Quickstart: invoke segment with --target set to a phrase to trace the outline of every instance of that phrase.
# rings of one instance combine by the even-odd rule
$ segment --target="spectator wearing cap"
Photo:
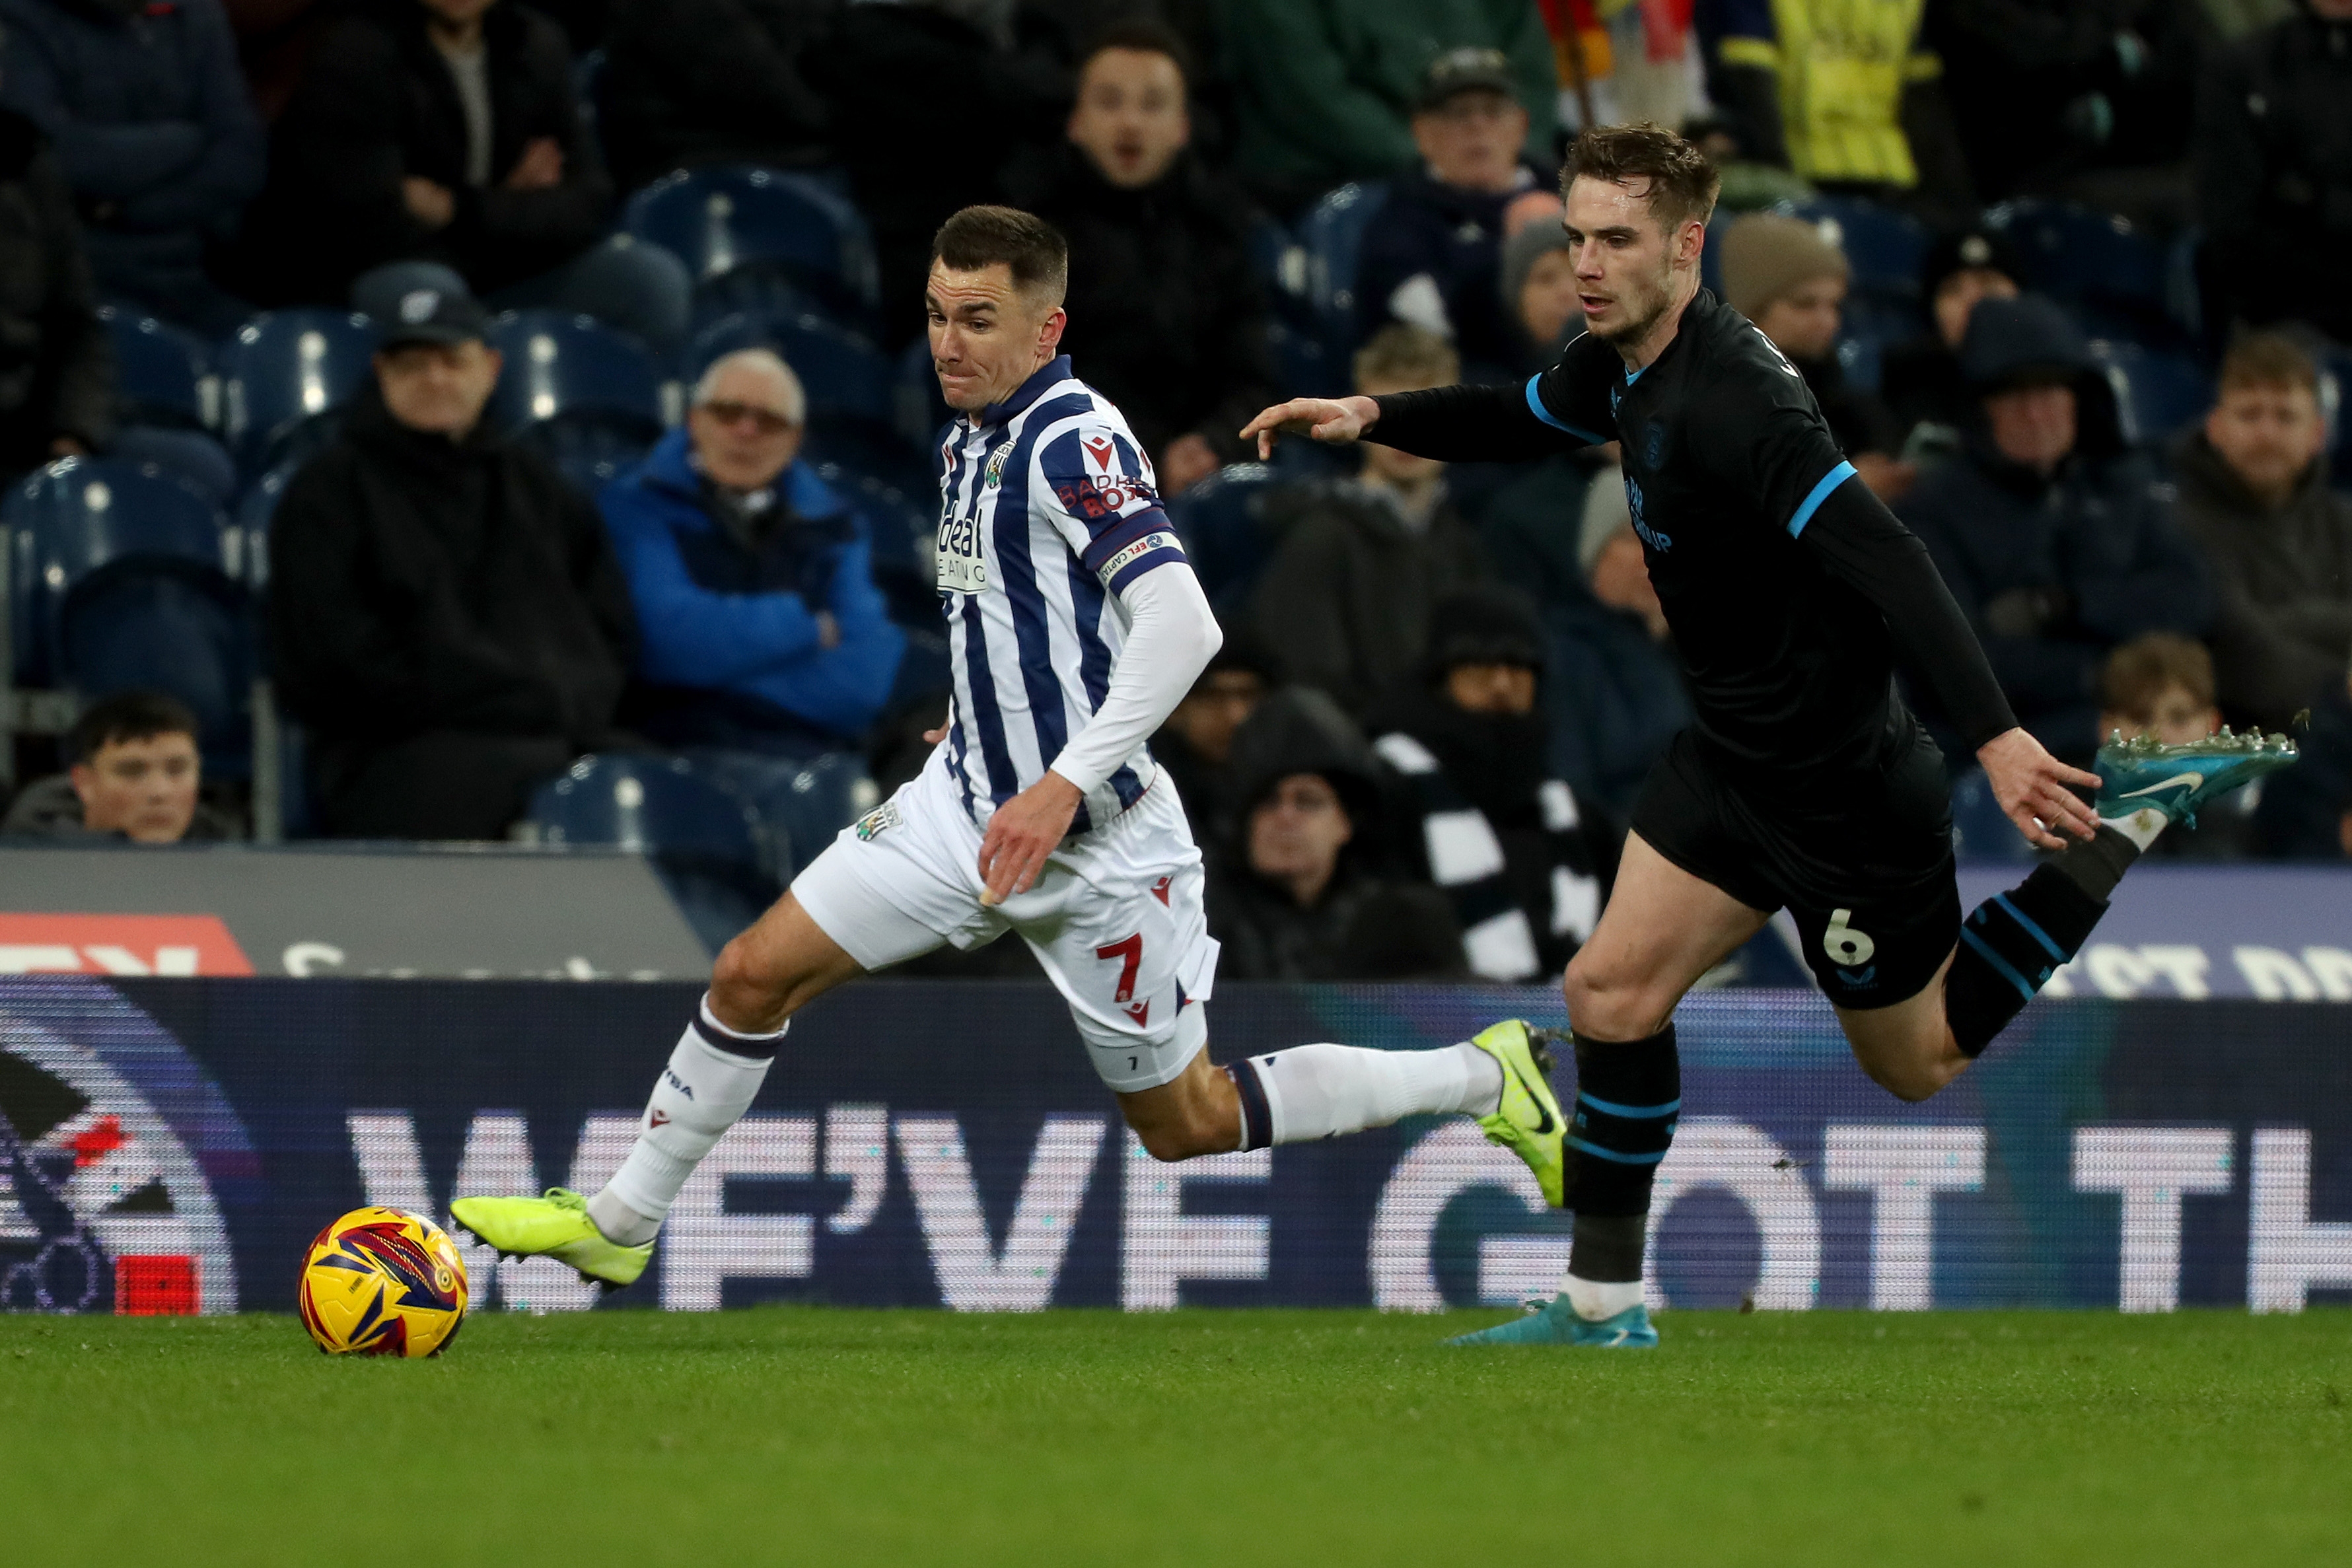
[[[272,521],[270,627],[282,703],[309,731],[318,810],[330,837],[431,839],[498,839],[522,811],[530,785],[610,741],[635,639],[628,587],[594,508],[540,457],[484,429],[481,417],[500,371],[500,356],[483,341],[488,315],[470,295],[413,296],[386,326],[371,380],[352,400],[341,432],[291,480]]]
[[[798,457],[805,427],[805,394],[797,374],[769,349],[740,350],[713,362],[696,384],[688,420],[602,491],[598,502],[628,581],[641,637],[629,727],[666,745],[798,760],[857,744],[889,696],[908,639],[888,619],[873,575],[868,522]]]
[[[1553,160],[1559,74],[1541,8],[1515,0],[1352,0],[1348,4],[1301,5],[1296,0],[1229,0],[1224,8],[1225,72],[1234,86],[1240,171],[1283,216],[1345,181],[1405,176],[1424,161],[1410,124],[1435,57],[1452,50],[1498,51],[1507,58],[1510,94],[1528,116],[1520,156],[1548,166]]]
[[[54,459],[103,447],[113,430],[113,362],[109,340],[95,312],[95,292],[72,197],[52,150],[31,120],[0,108],[0,481]]]
[[[1198,841],[1219,841],[1231,828],[1234,782],[1230,769],[1234,735],[1276,685],[1278,674],[1273,661],[1244,626],[1227,631],[1220,647],[1150,742],[1153,758],[1175,783]]]
[[[264,179],[265,132],[245,86],[234,37],[219,0],[0,0],[0,101],[34,122],[56,149],[57,163],[80,207],[89,263],[103,293],[206,334],[226,336],[250,311],[206,274],[206,250],[229,238]]]
[[[1275,394],[1267,342],[1268,308],[1248,257],[1253,207],[1238,186],[1209,171],[1191,151],[1187,48],[1175,32],[1154,23],[1130,23],[1102,33],[1080,68],[1076,99],[1061,142],[1018,155],[1003,176],[1010,201],[1054,224],[1070,242],[1068,329],[1063,341],[1093,385],[1119,407],[1150,452],[1163,493],[1173,496],[1249,453],[1234,433]]]
[[[1514,97],[1510,61],[1496,48],[1461,48],[1438,56],[1423,78],[1410,124],[1421,167],[1395,181],[1376,222],[1365,235],[1355,285],[1360,332],[1365,337],[1391,321],[1420,326],[1451,340],[1476,379],[1507,379],[1523,358],[1508,298],[1498,288],[1502,250],[1511,205],[1523,200],[1557,221],[1557,195],[1523,158],[1530,116]]]
[[[2317,364],[2294,340],[2274,331],[2248,332],[2232,343],[2222,363],[2218,399],[2200,426],[2181,433],[2171,448],[2182,521],[2210,563],[2220,604],[2211,640],[2221,705],[2235,721],[2281,731],[2335,686],[2352,646],[2352,502],[2330,487]]]
[[[2027,297],[1980,301],[1970,313],[1960,361],[1980,406],[1959,457],[1926,472],[1897,510],[1926,544],[1979,636],[2021,721],[2058,755],[2085,760],[2095,747],[2100,670],[2111,647],[2151,631],[2201,637],[2214,610],[2207,564],[2173,516],[2170,486],[2159,483],[2147,459],[2122,447],[2112,394],[2073,321],[2046,299]],[[1931,689],[1915,679],[1914,692],[1926,700]]]
[[[1920,295],[1931,321],[1928,332],[1886,351],[1882,359],[1880,393],[1905,435],[1904,451],[1941,457],[1954,451],[1977,416],[1977,402],[1961,369],[1959,353],[1974,307],[1985,299],[2012,300],[2022,290],[2023,263],[2004,234],[1979,226],[1939,238],[1927,251],[1922,268]]]
[[[69,772],[34,781],[18,793],[0,827],[0,836],[58,838],[114,837],[146,846],[243,837],[234,819],[201,800],[202,766],[195,718],[182,703],[160,692],[131,691],[101,699],[85,712],[64,738]]]
[[[1722,239],[1722,274],[1727,301],[1752,322],[1798,368],[1842,450],[1874,493],[1890,502],[1906,490],[1916,473],[1899,458],[1900,442],[1893,416],[1876,397],[1846,383],[1836,353],[1842,310],[1849,284],[1849,265],[1841,248],[1812,224],[1778,214],[1751,212],[1731,222]]]
[[[1251,595],[1246,618],[1291,680],[1328,693],[1349,713],[1363,714],[1389,687],[1419,674],[1430,605],[1438,594],[1486,577],[1486,562],[1476,533],[1447,497],[1445,464],[1366,441],[1358,476],[1276,489],[1266,497],[1263,512],[1267,529],[1282,541]],[[1454,384],[1459,378],[1458,361],[1444,340],[1420,328],[1395,324],[1381,330],[1354,358],[1356,391],[1377,395]]]
[[[685,336],[691,284],[675,256],[625,237],[603,237],[615,193],[574,94],[571,55],[560,26],[513,0],[355,0],[320,37],[297,90],[273,130],[270,185],[256,209],[240,260],[250,287],[273,300],[345,303],[379,318],[411,290],[464,289],[503,310],[549,306],[593,315],[667,353]]]
[[[1393,695],[1374,720],[1375,752],[1402,776],[1420,816],[1418,847],[1427,876],[1453,902],[1469,969],[1484,979],[1524,984],[1560,971],[1596,924],[1617,859],[1621,835],[1549,768],[1549,724],[1538,700],[1545,663],[1541,626],[1524,595],[1502,586],[1481,586],[1447,593],[1432,606],[1424,682]]]
[[[1232,760],[1238,807],[1233,830],[1211,860],[1206,910],[1210,931],[1221,942],[1220,976],[1238,980],[1318,981],[1466,977],[1461,934],[1446,898],[1432,886],[1383,875],[1385,825],[1381,770],[1354,722],[1320,693],[1293,689],[1267,697],[1234,737]]]

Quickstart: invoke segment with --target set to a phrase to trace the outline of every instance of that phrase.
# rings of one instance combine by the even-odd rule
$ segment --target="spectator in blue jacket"
[[[599,501],[629,584],[640,623],[639,689],[628,716],[633,728],[665,745],[790,760],[855,746],[890,697],[907,638],[888,619],[872,574],[866,522],[807,465],[795,463],[805,423],[805,394],[794,372],[769,349],[746,349],[718,359],[699,379],[685,427],[669,433],[643,462],[604,488]]]
[[[86,250],[101,291],[206,333],[225,334],[242,321],[248,310],[211,281],[204,268],[207,246],[229,237],[264,179],[265,139],[220,0],[0,0],[5,53],[0,53],[0,100],[34,121],[48,139],[84,216]]]
[[[2174,516],[2171,486],[2160,482],[2144,457],[2123,447],[2112,394],[2074,322],[2046,299],[1984,299],[1970,313],[1961,350],[1962,372],[1979,399],[1979,416],[1958,457],[1928,471],[1900,506],[1900,515],[1922,538],[1976,631],[2021,722],[2058,755],[2086,760],[2095,748],[2104,659],[2116,645],[2152,631],[2201,637],[2216,605],[2208,566]],[[1925,700],[1932,689],[1915,679],[1913,691]]]

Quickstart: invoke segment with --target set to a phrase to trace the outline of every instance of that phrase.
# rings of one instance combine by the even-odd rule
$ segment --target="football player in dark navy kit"
[[[1559,1298],[1542,1312],[1469,1338],[1472,1342],[1655,1343],[1641,1299],[1644,1215],[1681,1100],[1672,1015],[1684,993],[1785,906],[1864,1070],[1902,1100],[1925,1100],[1958,1076],[2086,938],[2126,867],[2168,821],[2293,757],[2291,746],[2252,739],[2158,761],[2175,775],[2145,790],[2147,749],[2102,752],[2108,779],[2061,763],[2019,726],[1970,629],[1921,544],[1854,477],[1798,373],[1760,331],[1699,286],[1699,258],[1718,182],[1702,154],[1670,132],[1632,124],[1580,136],[1563,172],[1564,218],[1587,331],[1524,386],[1458,386],[1391,396],[1298,400],[1264,411],[1245,430],[1266,454],[1277,431],[1338,443],[1365,438],[1450,461],[1525,460],[1566,447],[1618,441],[1634,527],[1685,667],[1696,716],[1644,784],[1611,901],[1564,980],[1579,1068],[1566,1205],[1577,1211],[1570,1267]],[[1936,687],[2013,824],[2053,858],[1962,921],[1955,885],[1944,759],[1894,690],[1896,653]]]

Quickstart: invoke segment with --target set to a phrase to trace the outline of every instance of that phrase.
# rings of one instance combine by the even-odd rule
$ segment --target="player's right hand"
[[[1379,408],[1372,397],[1353,396],[1343,399],[1298,398],[1265,409],[1238,433],[1244,441],[1255,437],[1260,460],[1270,458],[1276,432],[1308,436],[1318,441],[1340,445],[1357,440],[1378,421]]]

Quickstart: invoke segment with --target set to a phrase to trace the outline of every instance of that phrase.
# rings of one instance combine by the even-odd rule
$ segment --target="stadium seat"
[[[624,468],[636,461],[660,436],[677,395],[675,387],[666,387],[653,360],[632,339],[588,317],[545,310],[504,314],[491,327],[490,341],[506,361],[489,411],[493,422],[541,453],[581,489],[592,495]]]
[[[226,506],[238,492],[239,481],[236,463],[220,443],[204,430],[173,426],[136,425],[119,430],[106,455],[138,465],[152,464],[193,484],[218,505]]]
[[[826,752],[806,760],[787,774],[779,769],[772,784],[754,787],[746,773],[733,774],[738,788],[765,826],[778,883],[785,884],[830,844],[840,830],[878,805],[879,794],[866,773],[863,758],[849,752]]]
[[[1287,226],[1262,215],[1252,220],[1245,241],[1252,271],[1256,275],[1271,309],[1277,319],[1296,327],[1310,327],[1314,321],[1308,287],[1309,267],[1306,249]]]
[[[2124,218],[2068,203],[2029,199],[2006,203],[1988,210],[1986,223],[2005,232],[2022,258],[2028,287],[2066,302],[2094,318],[2093,325],[2128,321],[2143,331],[2172,326],[2167,253]]]
[[[1833,238],[1847,257],[1855,291],[1906,301],[1916,299],[1920,271],[1929,240],[1928,230],[1916,219],[1886,206],[1854,197],[1819,196],[1774,208],[1819,226],[1834,226]]]
[[[777,894],[776,858],[770,836],[751,804],[683,758],[599,753],[580,758],[565,773],[535,791],[525,819],[527,835],[550,845],[611,845],[646,854],[696,931],[713,952],[757,919]]]
[[[929,488],[911,494],[893,483],[813,456],[818,477],[845,495],[865,516],[870,530],[871,559],[877,584],[884,594],[891,618],[902,625],[936,627],[939,623],[939,602],[932,552],[940,516]]]
[[[719,289],[738,304],[758,303],[759,280],[765,275],[820,296],[835,308],[869,316],[879,297],[872,239],[863,218],[847,200],[816,178],[742,164],[674,172],[638,192],[626,205],[622,226],[632,235],[664,247],[681,258],[700,290]]]
[[[2036,854],[2000,808],[1985,773],[1973,766],[1954,780],[1950,788],[1955,857],[1965,864],[2019,864],[2033,860]]]
[[[314,449],[331,433],[333,414],[371,373],[375,334],[366,316],[319,309],[300,309],[266,313],[246,324],[219,353],[223,435],[243,472],[258,473],[295,455]]]
[[[249,769],[249,698],[257,655],[239,535],[198,489],[157,467],[110,459],[71,459],[51,465],[13,490],[4,510],[19,574],[29,590],[14,604],[16,677],[20,684],[58,686],[92,698],[139,687],[166,690],[188,704],[196,714],[207,767],[215,776],[242,777]]]
[[[902,434],[928,463],[943,428],[955,416],[943,400],[927,339],[919,338],[903,352],[898,362],[894,394],[895,424]]]
[[[1245,591],[1265,562],[1268,543],[1262,521],[1263,499],[1276,475],[1265,464],[1247,462],[1229,465],[1171,501],[1167,510],[1206,594],[1222,606],[1230,595]]]
[[[1322,340],[1277,318],[1269,320],[1267,328],[1269,356],[1275,367],[1277,390],[1283,397],[1315,396],[1344,397],[1352,390],[1343,369],[1344,358],[1330,353]]]
[[[2182,353],[2153,350],[2139,343],[2095,339],[2089,345],[2116,395],[2126,440],[2137,445],[2158,446],[2205,414],[2212,403],[2214,384],[2196,360]]]
[[[116,384],[124,423],[179,429],[203,429],[215,423],[217,385],[210,377],[204,348],[193,339],[154,319],[120,305],[104,305],[96,312],[107,330],[113,353]]]
[[[1343,357],[1355,347],[1357,303],[1354,291],[1359,260],[1365,234],[1385,203],[1389,189],[1384,182],[1368,181],[1347,184],[1325,195],[1299,223],[1299,239],[1306,254],[1306,295],[1316,324],[1328,351]]]

